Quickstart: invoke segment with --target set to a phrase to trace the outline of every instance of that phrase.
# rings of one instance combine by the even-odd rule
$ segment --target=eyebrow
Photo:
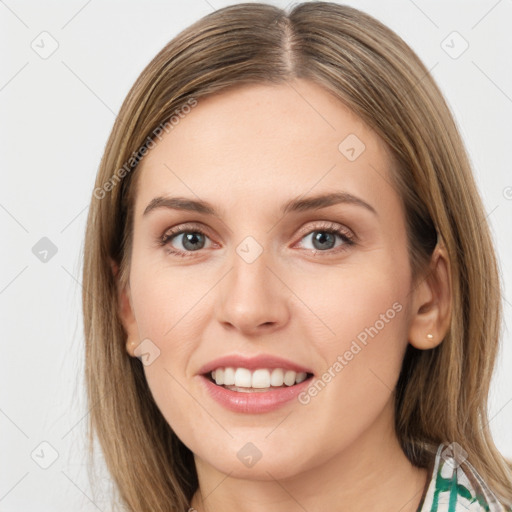
[[[372,206],[360,198],[349,193],[345,192],[334,192],[332,193],[322,194],[305,198],[298,198],[290,200],[282,206],[281,211],[283,215],[293,212],[300,212],[325,208],[337,204],[351,204],[363,207],[377,216],[379,215]],[[143,213],[144,216],[156,209],[163,208],[178,210],[192,211],[208,215],[218,216],[218,215],[213,205],[206,201],[179,197],[157,196],[148,204]]]

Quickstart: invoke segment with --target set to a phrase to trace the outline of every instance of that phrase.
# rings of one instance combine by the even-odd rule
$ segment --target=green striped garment
[[[430,475],[430,481],[424,492],[417,512],[512,512],[512,507],[507,508],[499,503],[498,499],[475,469],[466,458],[464,450],[456,443],[443,443],[439,445]]]

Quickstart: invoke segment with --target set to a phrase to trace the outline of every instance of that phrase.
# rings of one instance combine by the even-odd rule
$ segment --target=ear
[[[418,349],[424,350],[433,348],[439,345],[445,337],[450,325],[451,315],[452,289],[450,262],[446,249],[441,238],[432,255],[429,269],[424,277],[416,286],[413,292],[412,311],[411,323],[409,333],[409,342]]]
[[[134,352],[139,343],[139,336],[138,329],[133,309],[129,282],[122,289],[119,279],[119,265],[110,258],[110,263],[117,288],[117,294],[118,314],[121,322],[127,334],[127,337],[125,345],[127,351],[130,356],[137,357]]]

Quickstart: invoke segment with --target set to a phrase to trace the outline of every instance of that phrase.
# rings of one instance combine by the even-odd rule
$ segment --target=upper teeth
[[[308,375],[304,372],[297,372],[290,370],[285,370],[280,368],[270,369],[257,369],[251,372],[249,369],[241,368],[225,367],[227,368],[218,368],[211,372],[212,379],[214,379],[217,385],[233,385],[237,387],[258,388],[267,388],[271,386],[279,387],[284,385],[291,386],[297,384],[305,380]]]

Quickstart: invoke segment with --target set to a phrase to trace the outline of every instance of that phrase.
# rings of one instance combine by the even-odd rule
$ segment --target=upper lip
[[[232,367],[237,368],[245,368],[250,370],[266,368],[270,369],[275,368],[281,368],[287,370],[292,370],[298,373],[302,372],[307,373],[313,373],[310,369],[287,359],[272,355],[261,355],[250,357],[235,354],[224,356],[211,361],[202,366],[198,372],[201,375],[207,374],[218,368]]]

